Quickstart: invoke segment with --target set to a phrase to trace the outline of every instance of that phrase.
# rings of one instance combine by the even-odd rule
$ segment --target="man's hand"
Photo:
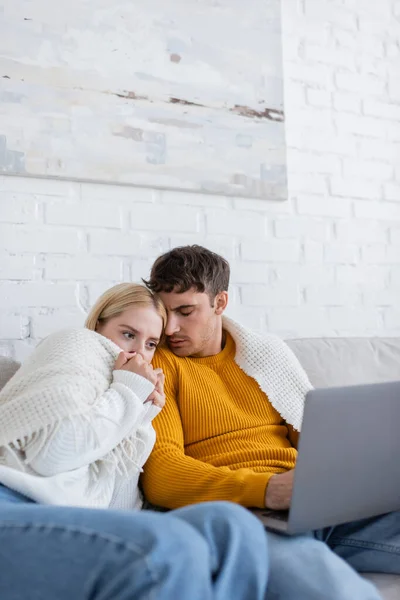
[[[292,495],[294,475],[294,469],[293,469],[284,473],[274,475],[270,478],[266,488],[265,503],[266,507],[272,510],[287,510],[290,506]]]

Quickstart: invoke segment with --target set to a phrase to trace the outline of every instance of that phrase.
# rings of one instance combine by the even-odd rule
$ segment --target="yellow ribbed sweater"
[[[229,500],[250,507],[264,507],[265,490],[269,479],[273,474],[283,472],[294,467],[297,453],[292,444],[297,445],[297,435],[282,419],[254,380],[243,372],[235,362],[235,342],[228,333],[225,346],[218,355],[202,358],[179,358],[167,349],[158,349],[152,366],[162,368],[166,377],[166,406],[153,422],[157,436],[155,447],[145,466],[142,481],[145,493],[150,502],[170,509],[202,501]]]

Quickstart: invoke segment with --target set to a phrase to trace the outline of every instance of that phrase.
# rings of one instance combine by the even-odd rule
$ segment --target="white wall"
[[[58,327],[82,323],[83,311],[101,291],[114,282],[146,276],[151,262],[159,253],[175,245],[199,242],[225,255],[232,262],[232,313],[252,327],[273,331],[286,336],[353,335],[400,335],[400,47],[400,1],[384,0],[283,0],[284,24],[284,55],[289,181],[289,202],[277,203],[134,188],[0,177],[0,238],[5,248],[0,267],[0,351],[23,358],[36,341]]]

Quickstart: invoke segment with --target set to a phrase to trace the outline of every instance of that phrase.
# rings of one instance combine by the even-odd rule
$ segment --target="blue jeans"
[[[270,564],[270,576],[267,599],[272,600],[326,600],[380,600],[381,596],[375,587],[357,573],[374,572],[400,574],[400,511],[388,514],[320,530],[308,536],[287,537],[272,533],[268,535]]]
[[[262,524],[246,510],[233,504],[221,502],[199,504],[165,514],[147,511],[137,512],[85,509],[39,505],[0,485],[0,598],[6,600],[139,600],[173,600],[177,599],[204,600],[261,600],[265,598],[268,575],[267,543]]]

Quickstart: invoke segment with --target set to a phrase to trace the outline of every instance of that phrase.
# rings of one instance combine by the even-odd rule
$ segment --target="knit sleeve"
[[[141,480],[146,497],[152,504],[172,509],[204,501],[223,500],[236,502],[244,506],[264,508],[267,483],[273,473],[257,473],[247,468],[231,470],[227,467],[217,467],[185,455],[184,436],[179,410],[177,394],[178,374],[172,361],[169,361],[159,352],[154,366],[163,368],[166,379],[165,389],[166,397],[166,406],[153,422],[156,433],[156,441],[154,449],[145,465]]]
[[[141,468],[154,444],[155,435],[150,421],[157,412],[151,404],[143,403],[154,388],[153,384],[137,374],[122,370],[113,371],[113,380],[108,390],[95,400],[91,408],[84,416],[74,415],[63,419],[49,430],[41,430],[23,449],[27,462],[35,472],[43,476],[52,476],[62,472],[70,471],[102,459],[114,450],[125,438],[133,437],[138,447],[135,460],[137,467]]]
[[[150,382],[131,373],[121,370],[113,377],[113,368],[120,349],[108,339],[92,331],[82,329],[59,331],[44,339],[0,392],[0,446],[5,446],[17,440],[32,440],[42,429],[52,429],[64,419],[73,417],[82,418],[92,415],[104,395],[114,397],[123,395],[127,402],[133,401],[135,395],[142,403],[154,388]]]
[[[297,449],[298,448],[299,436],[300,436],[299,432],[294,429],[292,425],[287,424],[288,432],[288,437],[293,447]]]

